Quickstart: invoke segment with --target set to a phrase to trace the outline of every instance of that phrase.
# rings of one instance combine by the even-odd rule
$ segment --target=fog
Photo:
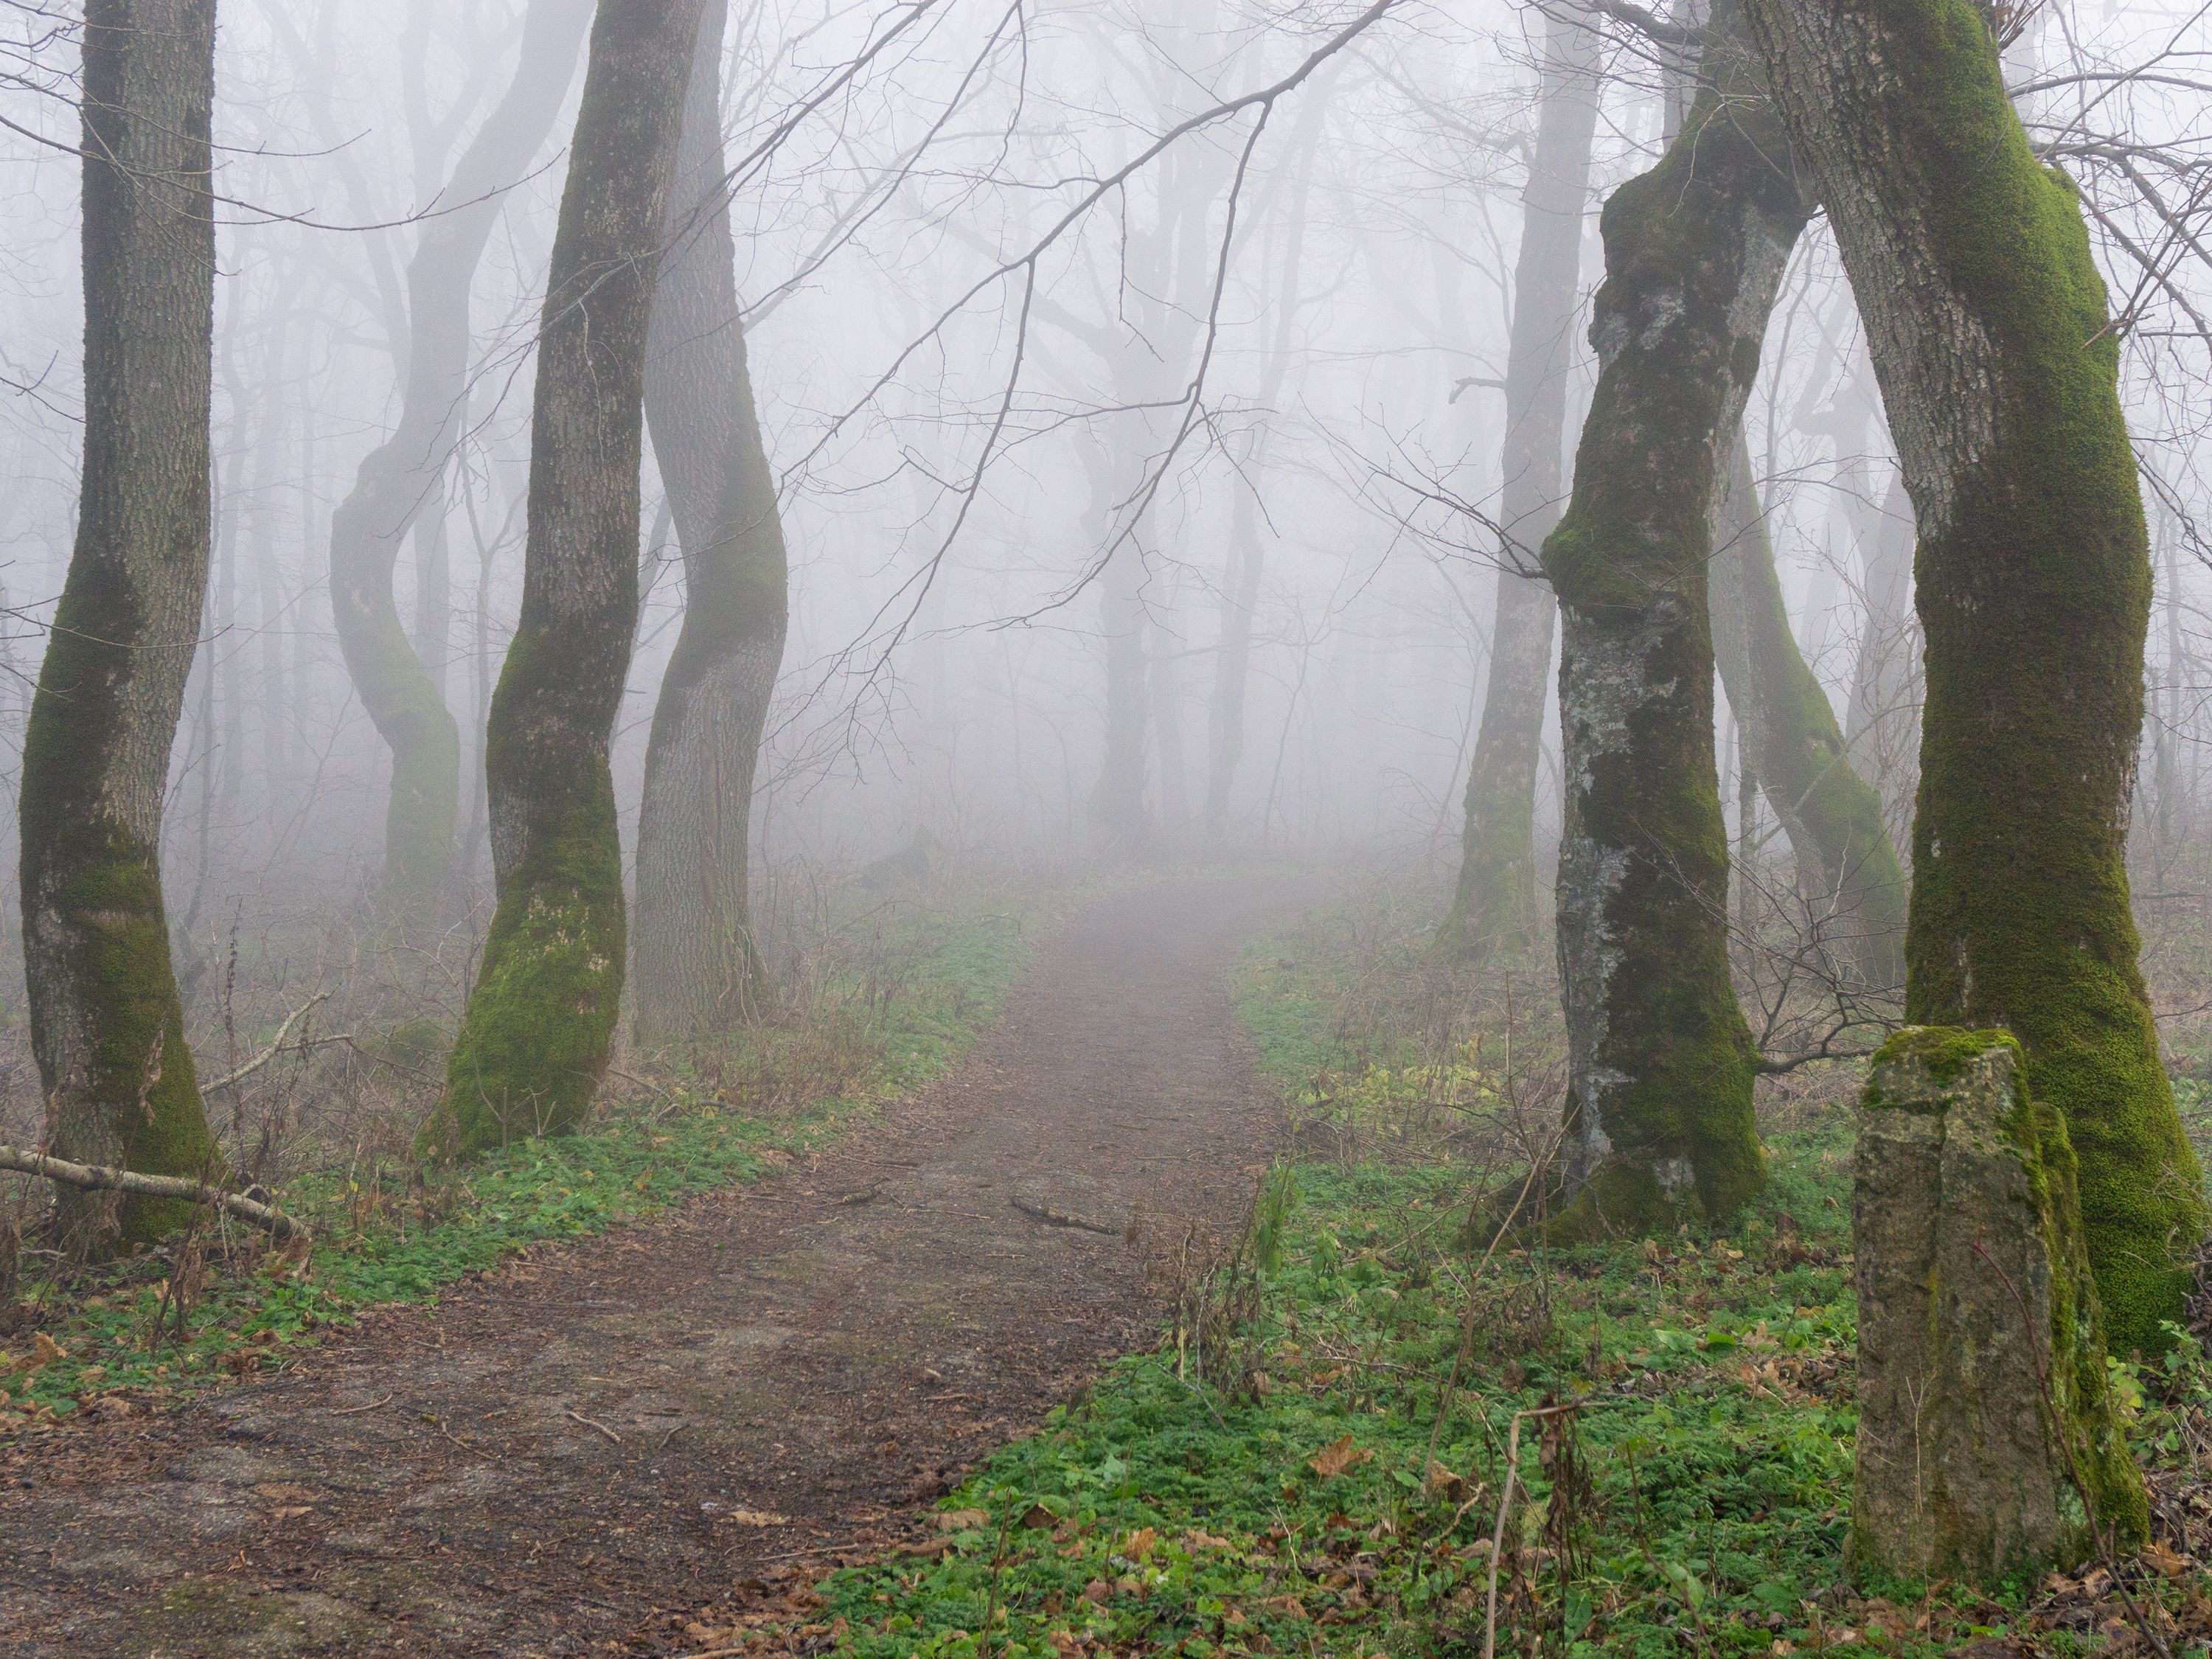
[[[759,764],[752,853],[757,891],[801,872],[852,872],[927,835],[976,860],[1159,860],[1258,851],[1376,859],[1443,883],[1458,863],[1465,778],[1482,718],[1500,567],[1530,568],[1533,550],[1502,526],[1504,386],[1546,27],[1590,31],[1600,76],[1566,381],[1568,457],[1596,370],[1583,333],[1603,264],[1597,213],[1613,186],[1650,165],[1671,131],[1668,55],[1631,5],[1573,15],[1504,4],[948,3],[914,7],[762,3],[733,9],[721,69],[738,297],[791,573],[790,627]],[[218,211],[212,572],[171,769],[161,853],[175,956],[196,1022],[244,930],[288,997],[323,988],[359,939],[380,868],[392,761],[346,671],[330,597],[332,518],[398,418],[410,341],[409,258],[459,201],[453,167],[514,84],[525,7],[502,0],[234,0],[220,19],[216,111]],[[2193,14],[2142,4],[2033,9],[2005,58],[2033,132],[2079,177],[2124,342],[2123,386],[2159,549],[2137,857],[2172,867],[2194,835],[2200,775],[2205,312],[2203,25]],[[491,897],[482,732],[520,599],[535,343],[583,56],[574,29],[571,70],[529,166],[496,181],[496,222],[471,279],[458,442],[398,559],[394,596],[410,641],[462,732],[459,830],[442,902],[447,992],[458,995]],[[64,11],[10,7],[3,270],[6,640],[0,735],[11,805],[30,694],[74,533],[82,427],[75,31]],[[1864,542],[1901,504],[1887,428],[1836,249],[1818,222],[1792,257],[1745,422],[1796,641],[1845,722],[1870,623]],[[612,763],[629,866],[648,727],[685,603],[665,491],[648,444],[638,545],[644,597]],[[1545,888],[1560,821],[1557,712],[1545,715],[1534,805]],[[1741,836],[1734,724],[1723,704],[1717,736],[1731,835]],[[1909,812],[1910,781],[1881,780],[1894,816]]]

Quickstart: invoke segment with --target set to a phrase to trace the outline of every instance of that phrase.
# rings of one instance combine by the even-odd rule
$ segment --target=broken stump
[[[2095,1547],[2092,1522],[2126,1547],[2146,1534],[2147,1501],[2109,1393],[2104,1335],[2081,1229],[2074,1152],[2058,1114],[2030,1098],[2018,1045],[2008,1032],[1907,1027],[1876,1054],[1859,1112],[1853,1203],[1858,1322],[1859,1419],[1849,1559],[1854,1572],[1993,1583],[2014,1573],[2075,1565]]]

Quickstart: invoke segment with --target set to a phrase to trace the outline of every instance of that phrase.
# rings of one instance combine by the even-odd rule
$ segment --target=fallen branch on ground
[[[214,1188],[190,1177],[155,1176],[106,1167],[82,1164],[14,1147],[0,1146],[0,1170],[30,1174],[81,1188],[116,1190],[143,1196],[179,1199],[210,1204],[278,1238],[312,1243],[310,1228],[271,1206],[240,1194]]]
[[[1038,1221],[1052,1226],[1075,1229],[1109,1237],[1120,1237],[1123,1231],[1122,1228],[1056,1211],[1042,1203],[1017,1196],[1009,1200],[1018,1211]]]

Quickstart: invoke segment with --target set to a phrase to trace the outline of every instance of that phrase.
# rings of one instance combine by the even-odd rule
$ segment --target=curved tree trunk
[[[1808,216],[1741,64],[1741,41],[1725,3],[1708,27],[1701,91],[1681,133],[1656,168],[1616,191],[1602,214],[1607,270],[1592,330],[1601,373],[1581,441],[1571,508],[1542,550],[1565,623],[1560,688],[1565,784],[1565,823],[1558,888],[1559,946],[1570,1047],[1569,1228],[1650,1230],[1692,1216],[1729,1217],[1765,1180],[1752,1113],[1755,1054],[1729,980],[1726,931],[1728,855],[1713,751],[1713,662],[1706,580],[1713,501],[1757,368],[1765,327],[1789,252]]]
[[[165,1176],[219,1179],[222,1162],[207,1129],[177,994],[160,877],[159,838],[167,772],[206,589],[210,539],[210,423],[215,242],[210,184],[215,0],[88,0],[82,43],[82,258],[86,308],[85,433],[78,532],[27,729],[20,801],[21,874],[29,1023],[44,1090],[55,1112],[52,1152],[65,1159]],[[157,1237],[183,1220],[191,1206],[178,1200],[132,1196],[104,1200],[70,1188],[58,1194],[64,1233],[74,1248],[105,1249]]]
[[[620,841],[607,753],[629,668],[637,605],[643,373],[658,257],[702,0],[600,0],[551,262],[536,382],[523,605],[489,713],[486,759],[497,905],[448,1070],[447,1094],[417,1141],[425,1155],[448,1157],[483,1151],[519,1136],[567,1132],[584,1117],[607,1064],[626,968]]]
[[[2160,1320],[2179,1319],[2207,1215],[2200,1171],[2175,1109],[2141,974],[2124,857],[2126,811],[2143,710],[2142,664],[2153,581],[2136,466],[2117,392],[2118,346],[2072,184],[2037,161],[2008,96],[1983,15],[1965,0],[1747,0],[1777,102],[1824,196],[1855,289],[1918,523],[1917,605],[1925,635],[1927,680],[1908,955],[1907,1016],[1917,1024],[2009,1027],[2022,1042],[2032,1090],[2063,1114],[2081,1164],[2081,1210],[2114,1349],[2161,1347]]]
[[[407,276],[409,343],[401,416],[394,433],[362,461],[353,489],[332,513],[330,543],[333,617],[342,652],[356,692],[393,757],[381,896],[394,915],[420,919],[435,906],[452,852],[459,793],[459,732],[441,692],[442,670],[434,677],[408,643],[393,594],[393,574],[400,548],[413,527],[427,566],[442,563],[445,473],[464,422],[471,331],[470,287],[507,195],[544,144],[570,83],[592,0],[531,0],[513,84],[457,164],[438,213],[426,220]]]
[[[1718,498],[1710,585],[1715,653],[1722,684],[1738,720],[1746,764],[1789,836],[1799,866],[1800,883],[1830,954],[1865,988],[1880,991],[1902,986],[1907,889],[1886,828],[1881,795],[1854,770],[1829,698],[1799,651],[1788,617],[1746,447],[1739,441]]]
[[[749,829],[760,742],[782,655],[787,621],[787,568],[774,484],[757,416],[738,307],[720,107],[725,0],[710,0],[702,17],[648,348],[645,404],[684,561],[687,611],[656,704],[646,763],[637,843],[636,1031],[647,1042],[703,1038],[744,1018],[763,986],[749,921]]]
[[[1558,606],[1545,579],[1511,567],[1527,563],[1559,520],[1565,490],[1563,453],[1575,322],[1580,312],[1582,240],[1598,100],[1598,36],[1589,20],[1566,13],[1548,17],[1537,142],[1523,195],[1523,229],[1515,270],[1513,316],[1508,350],[1501,505],[1504,566],[1499,573],[1483,714],[1466,789],[1462,860],[1454,899],[1438,933],[1439,947],[1474,960],[1526,951],[1535,933],[1534,793]]]

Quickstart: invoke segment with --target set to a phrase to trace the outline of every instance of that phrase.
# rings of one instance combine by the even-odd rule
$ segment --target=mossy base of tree
[[[161,889],[151,853],[118,832],[101,853],[73,872],[57,897],[65,940],[59,958],[85,1043],[67,1069],[75,1075],[55,1090],[58,1123],[54,1146],[58,1155],[158,1175],[185,1176],[220,1183],[227,1164],[209,1131],[184,1029]],[[155,1242],[191,1223],[198,1207],[184,1200],[67,1189],[58,1195],[63,1237],[72,1252],[100,1257]]]
[[[623,983],[625,920],[611,797],[586,816],[594,821],[556,838],[510,881],[494,916],[479,975],[448,1062],[446,1096],[416,1136],[416,1153],[428,1162],[463,1158],[529,1137],[568,1133],[585,1121],[608,1063]]]

